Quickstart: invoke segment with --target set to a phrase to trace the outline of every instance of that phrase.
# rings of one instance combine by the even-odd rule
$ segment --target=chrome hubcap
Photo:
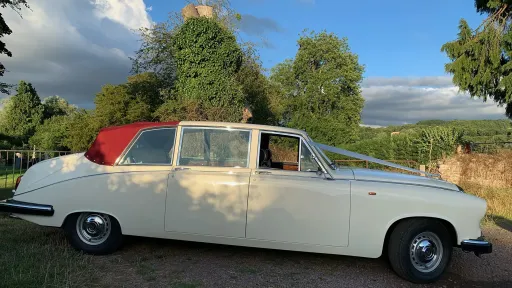
[[[87,244],[92,245],[98,245],[104,242],[109,237],[111,230],[111,224],[109,216],[104,214],[94,213],[82,213],[78,218],[76,225],[76,229],[81,240]]]
[[[435,233],[429,232],[423,232],[413,238],[410,247],[410,258],[413,265],[418,271],[426,273],[430,272],[436,269],[439,265],[442,259],[443,255],[443,248],[442,243],[439,238]]]

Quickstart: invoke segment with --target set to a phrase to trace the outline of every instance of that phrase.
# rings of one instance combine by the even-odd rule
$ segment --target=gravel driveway
[[[96,275],[103,282],[102,286],[117,287],[412,287],[416,287],[396,276],[385,259],[372,259],[247,248],[142,238],[129,238],[123,250],[113,255],[93,258],[98,270]],[[443,278],[437,284],[424,287],[512,287],[512,232],[498,227],[485,227],[484,233],[494,246],[493,254],[483,255],[481,259],[470,253],[464,253],[456,249],[449,269]]]

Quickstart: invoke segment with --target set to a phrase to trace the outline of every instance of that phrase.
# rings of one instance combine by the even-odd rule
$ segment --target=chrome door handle
[[[272,174],[272,172],[268,171],[255,171],[255,174],[266,175]]]
[[[181,171],[190,170],[190,168],[184,167],[177,167],[173,170],[176,171]]]

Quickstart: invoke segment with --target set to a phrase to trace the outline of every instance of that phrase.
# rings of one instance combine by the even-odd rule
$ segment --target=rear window
[[[161,128],[157,129],[142,131],[119,163],[121,165],[171,165],[174,147],[176,128]]]

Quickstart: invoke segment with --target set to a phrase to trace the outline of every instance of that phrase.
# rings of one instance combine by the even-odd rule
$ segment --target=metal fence
[[[76,152],[64,151],[49,151],[27,150],[0,150],[0,188],[9,188],[14,187],[17,177],[21,175],[29,168],[38,162],[60,156],[71,154]]]
[[[498,152],[499,150],[506,149],[512,149],[512,141],[507,141],[509,142],[473,142],[469,144],[469,152],[472,153],[481,153],[490,154]]]

